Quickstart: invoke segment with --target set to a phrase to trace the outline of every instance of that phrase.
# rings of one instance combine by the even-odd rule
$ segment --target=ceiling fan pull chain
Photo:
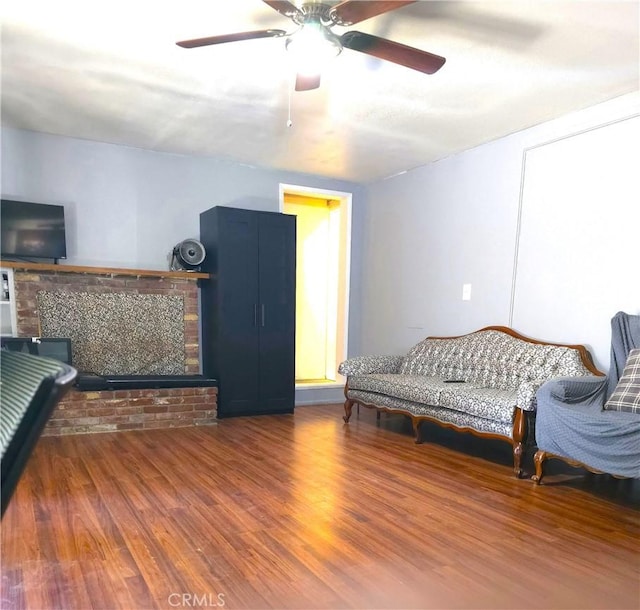
[[[294,87],[294,83],[293,79],[290,79],[288,89],[288,118],[286,123],[286,127],[291,128],[293,125],[291,117],[291,101],[292,91]]]

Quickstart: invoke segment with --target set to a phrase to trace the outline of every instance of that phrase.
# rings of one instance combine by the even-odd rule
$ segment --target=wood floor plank
[[[510,446],[426,426],[423,445],[413,444],[411,426],[403,416],[383,416],[378,423],[373,412],[365,409],[344,426],[339,405],[297,408],[295,415],[226,419],[215,426],[42,438],[2,520],[2,609],[158,609],[216,604],[229,608],[585,608],[640,609],[640,481],[623,481],[589,474],[552,461],[542,486],[513,478]]]

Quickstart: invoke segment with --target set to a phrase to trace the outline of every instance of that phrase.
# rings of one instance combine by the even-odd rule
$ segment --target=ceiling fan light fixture
[[[330,0],[261,0],[268,6],[294,22],[299,28],[291,34],[279,29],[257,30],[179,41],[177,45],[186,49],[239,41],[269,38],[287,37],[285,47],[296,71],[295,91],[307,91],[317,89],[320,85],[321,74],[329,60],[340,54],[344,48],[428,74],[434,74],[445,64],[446,58],[404,44],[362,32],[351,30],[339,36],[332,32],[331,27],[352,25],[416,2],[418,0]]]
[[[319,22],[311,22],[304,24],[300,30],[286,40],[285,46],[289,54],[291,55],[297,71],[303,74],[320,74],[325,63],[342,52],[342,46],[338,38]]]

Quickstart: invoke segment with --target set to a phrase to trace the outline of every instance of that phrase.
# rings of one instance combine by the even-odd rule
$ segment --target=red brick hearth
[[[195,388],[147,389],[91,392],[82,392],[74,389],[63,399],[54,412],[44,431],[43,435],[59,435],[92,432],[108,432],[124,430],[179,427],[212,424],[216,419],[217,388],[213,387]]]
[[[41,291],[70,293],[75,292],[106,294],[118,293],[181,296],[183,300],[184,322],[184,374],[200,374],[199,355],[198,280],[207,281],[209,274],[84,267],[10,262],[2,261],[2,266],[14,268],[14,293],[17,307],[18,337],[42,336],[36,295]],[[43,434],[52,435],[202,425],[214,423],[216,419],[217,387],[199,387],[195,388],[146,389],[88,392],[72,389],[56,409]]]

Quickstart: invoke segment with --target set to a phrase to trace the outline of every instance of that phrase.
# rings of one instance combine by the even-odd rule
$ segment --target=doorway
[[[347,357],[347,343],[349,298],[351,217],[351,193],[332,191],[280,184],[280,208],[282,212],[297,216],[296,280],[296,387],[325,387],[329,385],[343,385],[338,381],[337,366]]]

